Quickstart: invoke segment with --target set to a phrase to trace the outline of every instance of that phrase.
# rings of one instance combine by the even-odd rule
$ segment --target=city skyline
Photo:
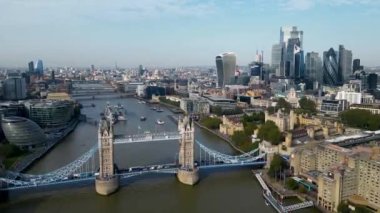
[[[93,64],[98,67],[114,66],[115,62],[121,67],[136,67],[140,64],[147,66],[195,66],[200,65],[215,66],[214,56],[218,54],[231,51],[236,52],[238,65],[245,66],[254,60],[256,50],[264,50],[264,63],[270,63],[272,45],[278,41],[281,26],[296,26],[304,31],[304,47],[305,53],[313,51],[321,54],[332,46],[335,50],[340,43],[353,52],[353,58],[360,58],[363,66],[379,66],[376,53],[380,52],[380,46],[373,45],[380,30],[372,27],[371,22],[380,16],[380,2],[372,0],[338,0],[334,1],[288,0],[275,0],[269,1],[257,0],[227,1],[169,0],[159,1],[147,0],[126,2],[117,0],[111,4],[98,1],[84,1],[78,2],[70,0],[64,2],[40,0],[30,2],[22,0],[13,1],[4,0],[0,9],[0,26],[5,33],[0,36],[2,47],[0,55],[0,67],[27,67],[28,62],[37,58],[43,59],[45,67],[60,66],[74,66],[87,67]]]

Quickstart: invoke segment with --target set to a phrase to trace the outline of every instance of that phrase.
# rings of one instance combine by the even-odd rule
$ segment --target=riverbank
[[[196,121],[194,121],[195,124],[201,128],[208,131],[209,132],[217,136],[227,142],[232,148],[241,153],[244,154],[245,152],[237,147],[229,137],[224,135],[217,131],[213,130],[212,130],[208,128]]]
[[[49,138],[50,134],[48,137],[48,141],[46,146],[42,147],[21,159],[13,164],[9,169],[10,171],[17,172],[17,173],[22,172],[28,168],[34,163],[45,155],[54,147],[61,141],[70,133],[74,130],[79,122],[79,121],[80,120],[76,119],[69,123],[68,125],[58,136],[56,135],[52,137]]]
[[[282,187],[281,191],[276,187],[274,187],[273,182],[269,178],[266,173],[268,171],[264,170],[260,171],[260,172],[252,170],[252,174],[255,176],[257,181],[259,182],[263,189],[263,196],[268,203],[279,213],[284,213],[303,209],[307,209],[309,213],[310,212],[320,212],[314,206],[316,201],[308,199],[304,196],[294,192],[286,189]]]

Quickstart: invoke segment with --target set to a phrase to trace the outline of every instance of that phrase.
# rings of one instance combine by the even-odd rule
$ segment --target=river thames
[[[10,193],[10,200],[6,203],[0,205],[1,212],[135,212],[231,212],[257,212],[264,213],[275,212],[272,208],[266,205],[261,194],[261,188],[248,168],[235,169],[204,170],[200,174],[200,182],[194,186],[188,186],[181,184],[173,175],[163,175],[155,176],[151,175],[143,176],[126,181],[115,194],[105,197],[96,194],[95,189],[93,185],[63,189],[47,192],[30,193],[23,195]],[[85,106],[94,103],[96,107],[84,107],[81,112],[91,118],[98,119],[106,104],[122,104],[127,111],[127,121],[118,123],[115,128],[115,132],[121,134],[132,134],[147,131],[153,132],[172,131],[177,130],[177,124],[167,117],[173,113],[164,108],[164,112],[155,112],[146,104],[141,104],[135,99],[104,99],[102,100],[91,100],[81,101]],[[74,131],[40,160],[31,166],[27,172],[35,174],[48,172],[66,165],[88,150],[97,142],[97,126],[81,122]],[[178,149],[178,141],[115,145],[115,161],[120,169],[133,166],[152,165],[163,163],[174,163]],[[212,149],[228,154],[237,154],[226,142],[200,128],[196,128],[196,139]],[[154,122],[158,119],[165,121],[165,125],[158,125]],[[140,116],[145,116],[148,120],[140,122]]]

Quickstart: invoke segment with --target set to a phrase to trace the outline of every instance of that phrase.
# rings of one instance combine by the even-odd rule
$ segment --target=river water
[[[174,175],[145,176],[133,179],[122,185],[118,192],[108,197],[97,195],[93,186],[63,189],[55,191],[17,196],[10,195],[10,201],[0,205],[0,212],[100,212],[160,212],[164,213],[179,212],[255,212],[263,213],[275,211],[271,208],[265,205],[261,192],[261,188],[249,169],[225,169],[206,171],[201,171],[201,181],[196,186],[186,186],[177,181]],[[146,104],[141,104],[135,99],[111,99],[109,100],[90,100],[82,101],[85,106],[94,103],[96,107],[85,107],[81,111],[90,118],[98,119],[107,102],[111,104],[122,104],[127,110],[127,121],[118,123],[115,128],[116,134],[127,134],[142,133],[146,131],[154,132],[173,131],[177,130],[177,124],[167,117],[173,114],[166,109],[161,113],[154,111]],[[97,142],[97,126],[81,122],[76,129],[42,159],[34,164],[27,172],[35,174],[51,171],[69,163],[85,152]],[[174,163],[178,149],[178,141],[115,145],[115,160],[120,169],[133,166],[151,165],[163,163]],[[196,139],[212,149],[228,154],[236,154],[234,150],[224,141],[202,129],[196,128]],[[156,118],[166,121],[164,125],[155,125]],[[139,116],[144,116],[148,119],[142,123]]]

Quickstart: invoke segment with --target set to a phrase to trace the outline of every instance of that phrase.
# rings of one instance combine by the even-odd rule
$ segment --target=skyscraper
[[[377,89],[377,87],[378,75],[374,73],[372,73],[368,75],[367,80],[368,90],[373,91]]]
[[[304,51],[302,50],[298,50],[294,55],[294,78],[297,80],[304,79],[305,75],[304,64]]]
[[[294,27],[281,27],[280,32],[280,43],[285,43],[286,47],[287,47],[289,38],[290,39],[293,39],[298,38],[300,42],[300,47],[303,48],[303,31],[298,30],[296,26],[292,26]]]
[[[8,72],[7,77],[7,78],[4,82],[3,86],[4,90],[4,98],[7,100],[16,100],[25,99],[26,97],[26,83],[25,78],[23,78],[19,72]]]
[[[236,68],[236,57],[235,53],[229,52],[225,53],[221,53],[223,54],[216,56],[216,66],[217,70],[218,86],[219,87],[223,88],[225,85],[229,84],[231,80],[234,76]]]
[[[350,76],[353,74],[352,69],[352,51],[348,50],[345,49],[343,45],[339,45],[339,68],[338,70],[340,79],[339,79],[341,83],[343,83],[348,82]]]
[[[34,73],[34,63],[35,62],[31,61],[28,63],[28,67],[29,73]]]
[[[298,30],[294,25],[293,27],[280,27],[280,37],[279,44],[272,45],[272,67],[275,71],[277,76],[285,76],[291,78],[295,78],[296,76],[295,64],[296,56],[294,51],[295,47],[299,47],[302,51],[303,43],[303,31]],[[297,59],[301,64],[304,61],[303,54],[299,54]],[[297,64],[297,69],[298,77],[301,72],[300,68],[305,65]]]
[[[331,47],[328,51],[323,53],[323,83],[326,85],[332,86],[336,86],[341,84],[339,74],[338,67],[338,59],[337,52],[332,48]]]
[[[284,72],[280,72],[284,70],[281,69],[282,53],[283,49],[283,44],[279,43],[280,44],[274,44],[272,47],[272,53],[271,66],[273,70],[275,70],[276,77],[277,76],[284,76]]]
[[[44,71],[43,67],[43,63],[42,60],[38,59],[40,60],[37,60],[35,64],[33,65],[35,65],[34,70],[39,76],[43,76],[43,71]]]
[[[305,78],[306,78],[313,82],[318,81],[316,82],[322,83],[322,61],[318,53],[314,52],[310,52],[306,54],[305,65]]]
[[[289,38],[286,46],[286,50],[284,56],[285,74],[286,77],[295,78],[295,49],[297,49],[297,47],[301,48],[301,42],[299,38]]]
[[[363,66],[361,66],[361,64],[360,59],[354,59],[353,62],[353,70],[352,71],[354,72],[359,70],[363,70]]]

